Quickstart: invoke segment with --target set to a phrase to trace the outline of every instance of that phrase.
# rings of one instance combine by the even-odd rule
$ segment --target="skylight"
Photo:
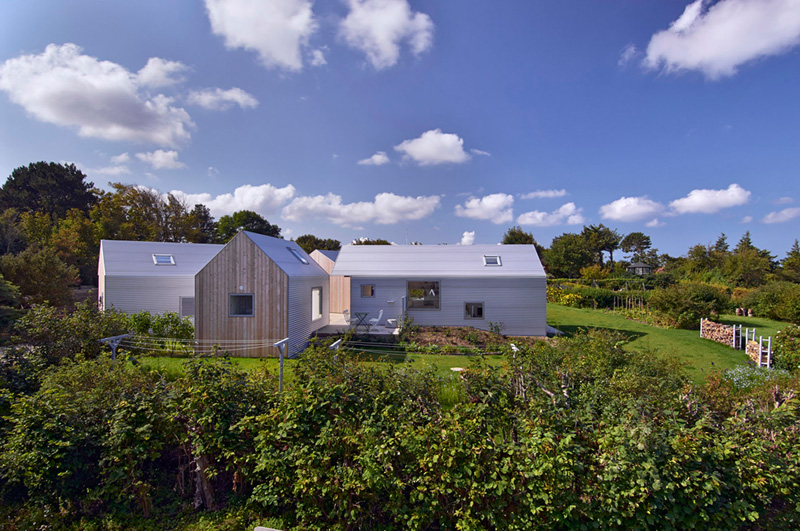
[[[300,262],[306,265],[310,264],[309,263],[308,260],[303,257],[296,249],[289,247],[287,247],[287,248],[291,254],[295,256]]]
[[[175,261],[173,255],[169,254],[152,254],[154,265],[175,265]]]
[[[500,256],[496,255],[484,255],[483,258],[485,266],[500,266],[502,265]]]

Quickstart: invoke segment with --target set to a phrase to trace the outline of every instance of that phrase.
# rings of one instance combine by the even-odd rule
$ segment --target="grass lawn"
[[[594,328],[618,331],[623,333],[633,340],[625,346],[629,349],[649,349],[663,355],[673,355],[685,361],[687,373],[695,382],[702,383],[708,373],[716,369],[725,369],[746,363],[748,358],[743,351],[738,351],[720,344],[700,338],[699,331],[687,330],[662,329],[627,319],[622,316],[602,310],[580,309],[554,304],[547,304],[547,320],[548,324],[570,335],[581,329]],[[734,316],[723,316],[722,322],[729,324],[740,324],[750,328],[757,327],[757,335],[772,335],[787,324],[760,318],[738,317]]]

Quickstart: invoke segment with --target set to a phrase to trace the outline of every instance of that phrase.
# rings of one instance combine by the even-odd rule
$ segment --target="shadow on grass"
[[[579,333],[583,333],[591,329],[602,330],[614,333],[617,333],[624,337],[630,342],[645,336],[647,335],[647,333],[615,328],[611,328],[599,326],[567,325],[562,325],[560,326],[556,326],[557,329],[563,332],[566,336],[571,337]]]

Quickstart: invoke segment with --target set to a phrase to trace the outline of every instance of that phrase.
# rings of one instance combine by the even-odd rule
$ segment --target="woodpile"
[[[760,343],[755,341],[748,341],[746,345],[746,352],[749,357],[756,365],[760,365],[762,361],[762,355],[762,351]],[[763,361],[766,362],[766,358]]]
[[[744,316],[753,317],[754,313],[752,309],[744,308],[736,308],[735,312],[737,316]]]
[[[732,326],[716,323],[706,319],[701,321],[701,337],[723,344],[730,346],[734,346],[734,330]]]

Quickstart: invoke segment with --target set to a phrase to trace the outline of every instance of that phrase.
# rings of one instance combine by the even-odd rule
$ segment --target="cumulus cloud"
[[[585,219],[581,213],[583,208],[577,208],[574,203],[570,202],[564,204],[558,209],[552,212],[533,211],[522,214],[517,218],[517,223],[521,225],[529,225],[541,227],[546,227],[558,225],[576,225],[585,223]]]
[[[110,160],[113,164],[117,165],[118,164],[123,164],[127,163],[131,160],[130,155],[126,152],[111,157]]]
[[[145,66],[137,73],[136,78],[139,85],[154,88],[158,88],[177,84],[183,82],[185,78],[179,75],[188,70],[188,66],[176,61],[171,61],[155,57],[149,59]]]
[[[654,218],[654,219],[646,223],[646,227],[653,228],[662,227],[666,225],[667,224],[663,222],[658,219],[659,218]]]
[[[622,67],[626,66],[638,53],[636,46],[629,42],[622,50],[618,61],[618,65]]]
[[[25,55],[5,61],[0,67],[0,90],[7,92],[11,101],[21,106],[31,115],[41,121],[67,127],[75,127],[81,136],[120,141],[150,142],[158,145],[174,147],[190,139],[189,129],[194,125],[185,109],[174,106],[172,99],[163,95],[157,95],[151,98],[140,93],[139,76],[114,63],[82,54],[81,48],[74,44],[49,44],[43,53],[36,55]]]
[[[785,196],[778,199],[774,202],[777,205],[786,204],[790,204],[794,202],[794,199],[791,197]]]
[[[459,245],[473,245],[475,238],[475,231],[464,231],[460,242]]]
[[[754,218],[752,216],[748,215],[746,216],[744,216],[740,221],[740,223],[745,224],[750,223],[752,222]]]
[[[432,165],[446,163],[462,163],[470,160],[470,155],[463,150],[463,139],[452,133],[444,133],[439,129],[425,131],[419,138],[404,141],[393,148],[397,151],[403,153],[409,158],[421,165]]]
[[[316,67],[323,66],[327,64],[323,51],[319,49],[311,50],[311,56],[309,61],[311,65]]]
[[[240,48],[257,52],[264,66],[296,71],[303,68],[302,51],[308,44],[309,39],[318,27],[312,11],[312,0],[274,0],[264,1],[242,0],[206,0],[205,3],[213,33],[222,37],[226,46],[231,49]]]
[[[429,16],[423,13],[413,12],[407,0],[348,0],[350,11],[340,26],[340,35],[348,45],[364,53],[374,68],[381,69],[393,66],[398,62],[401,44],[407,42],[413,54],[418,55],[429,49],[432,44],[434,25]]]
[[[376,195],[374,201],[368,202],[342,203],[342,196],[331,193],[324,195],[297,197],[282,210],[282,218],[292,221],[299,221],[310,218],[319,218],[341,226],[353,227],[359,224],[371,222],[379,224],[393,224],[401,221],[418,220],[429,216],[434,210],[440,206],[440,196],[399,196],[392,193],[381,193]]]
[[[257,185],[244,185],[236,188],[233,193],[229,193],[213,196],[208,193],[191,194],[176,190],[170,192],[177,198],[185,201],[188,205],[203,204],[209,208],[213,216],[218,217],[231,214],[241,210],[250,210],[265,216],[273,214],[282,206],[294,197],[296,190],[291,184],[279,189],[271,184]]]
[[[375,153],[375,154],[368,158],[358,161],[358,165],[373,165],[378,166],[386,164],[390,162],[389,158],[384,151],[379,151]]]
[[[638,221],[655,216],[663,212],[664,208],[662,204],[651,200],[646,197],[623,197],[611,203],[601,206],[599,211],[603,219],[625,222],[631,222]]]
[[[180,169],[185,167],[185,164],[178,160],[179,154],[175,151],[157,150],[153,152],[139,153],[135,154],[138,159],[150,165],[155,169]]]
[[[564,189],[555,190],[557,189],[552,189],[550,190],[538,190],[528,193],[520,195],[521,199],[551,198],[556,198],[563,197],[567,195],[567,191]]]
[[[756,59],[785,53],[800,44],[800,3],[796,0],[723,0],[713,3],[708,0],[697,0],[687,5],[681,16],[666,29],[653,35],[648,45],[644,65],[652,69],[662,68],[669,72],[688,70],[699,71],[711,80],[735,74],[740,66]]]
[[[685,197],[672,201],[669,205],[673,213],[677,214],[696,213],[704,213],[708,214],[715,213],[723,209],[746,204],[749,200],[751,192],[746,190],[735,183],[722,190],[698,189],[693,190]]]
[[[455,214],[460,217],[464,217],[482,220],[488,220],[495,224],[508,223],[513,219],[513,207],[514,199],[512,195],[501,193],[486,195],[482,198],[470,197],[464,204],[455,206]]]
[[[771,212],[762,219],[762,222],[767,224],[782,223],[789,221],[799,216],[800,216],[800,207],[795,207],[791,208],[787,208],[779,211]]]
[[[195,91],[191,91],[186,98],[188,103],[212,110],[227,110],[234,104],[244,109],[257,107],[259,102],[254,96],[239,88],[233,88],[226,90],[218,88],[210,89],[212,88]]]
[[[109,176],[117,176],[131,174],[130,170],[127,166],[121,165],[115,165],[111,166],[103,167],[95,169],[87,169],[86,173],[106,175]]]

